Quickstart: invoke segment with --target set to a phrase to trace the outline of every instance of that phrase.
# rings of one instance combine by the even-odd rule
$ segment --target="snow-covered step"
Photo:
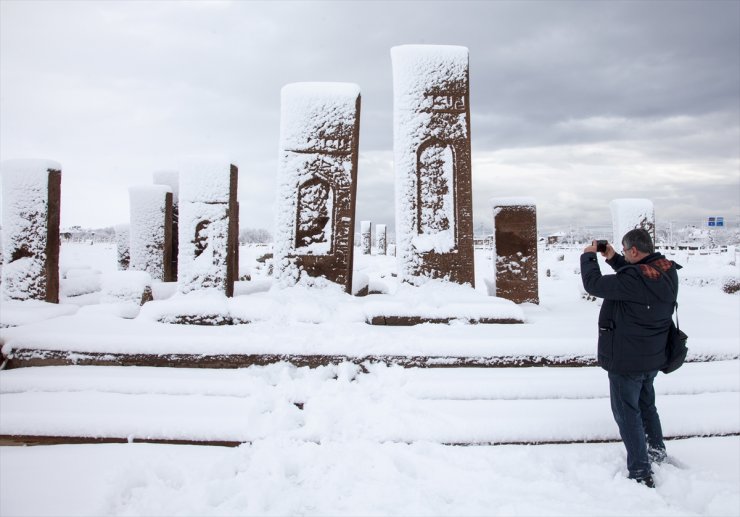
[[[301,410],[290,397],[280,394],[241,397],[233,396],[130,394],[91,392],[33,392],[0,394],[0,435],[108,437],[171,440],[213,441],[250,441],[271,437],[316,441],[356,439],[411,442],[422,440],[446,443],[581,441],[617,439],[617,430],[612,418],[608,399],[474,400],[421,400],[398,391],[382,392],[351,387],[345,390],[330,389],[318,390],[305,399]],[[721,392],[692,395],[668,395],[659,397],[658,404],[666,436],[725,434],[740,432],[740,392]]]
[[[599,367],[581,368],[412,368],[390,367],[380,364],[367,366],[364,374],[358,366],[350,364],[314,368],[297,368],[283,363],[266,366],[231,370],[137,367],[63,366],[15,369],[0,373],[0,393],[92,391],[127,394],[196,395],[275,397],[281,396],[296,401],[304,401],[315,393],[333,390],[398,393],[422,399],[446,399],[463,400],[486,399],[548,399],[569,398],[573,399],[609,397],[607,374]],[[740,392],[740,361],[719,361],[704,363],[689,363],[676,373],[669,375],[659,374],[655,382],[658,395],[694,394],[712,392]]]

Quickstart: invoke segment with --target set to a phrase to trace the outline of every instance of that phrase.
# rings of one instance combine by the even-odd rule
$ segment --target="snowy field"
[[[609,407],[607,376],[600,368],[404,368],[379,364],[338,364],[311,369],[282,363],[231,370],[64,366],[10,370],[0,372],[0,434],[63,435],[96,438],[245,441],[238,447],[120,443],[0,448],[0,516],[17,515],[740,515],[740,295],[721,292],[725,279],[740,277],[733,251],[707,255],[678,252],[669,256],[684,266],[681,271],[680,324],[689,335],[690,357],[716,360],[687,364],[676,373],[655,380],[662,421],[671,462],[655,468],[655,491],[626,480],[625,451],[618,438]],[[586,298],[580,285],[578,250],[540,250],[540,305],[522,305],[523,325],[428,324],[407,328],[369,326],[360,317],[374,298],[399,294],[392,257],[356,255],[355,271],[366,276],[372,288],[385,293],[351,301],[329,288],[320,296],[306,289],[289,291],[293,297],[272,290],[264,267],[255,260],[269,249],[242,247],[240,271],[253,279],[237,285],[237,304],[225,310],[243,310],[250,296],[271,304],[271,313],[253,324],[208,328],[188,328],[158,323],[152,314],[161,314],[172,294],[166,285],[155,286],[156,303],[133,319],[121,318],[121,307],[101,303],[101,286],[115,267],[114,245],[64,244],[61,251],[63,304],[58,308],[3,305],[2,323],[22,325],[1,330],[5,353],[22,346],[82,352],[134,353],[149,350],[165,353],[335,353],[363,357],[372,354],[462,356],[594,356],[599,302]],[[484,298],[491,265],[485,250],[476,251],[476,292]],[[446,299],[431,296],[422,301],[431,307],[444,307]]]

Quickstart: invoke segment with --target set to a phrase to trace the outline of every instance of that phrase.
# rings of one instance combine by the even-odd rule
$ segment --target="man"
[[[635,229],[626,233],[622,240],[623,256],[616,253],[609,243],[601,253],[617,274],[602,276],[596,256],[596,242],[585,248],[581,258],[581,272],[584,288],[588,294],[604,299],[599,316],[598,364],[608,371],[612,411],[627,452],[627,465],[630,478],[651,488],[655,486],[652,478],[651,461],[660,464],[666,457],[661,425],[656,407],[653,381],[658,371],[666,362],[666,345],[678,288],[678,265],[655,252],[651,236],[645,229]]]

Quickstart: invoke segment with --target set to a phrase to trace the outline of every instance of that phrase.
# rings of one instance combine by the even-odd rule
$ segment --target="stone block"
[[[528,198],[500,198],[491,200],[494,226],[493,253],[493,261],[495,269],[495,295],[518,303],[539,303],[538,284],[538,261],[537,238],[536,207],[535,201]]]

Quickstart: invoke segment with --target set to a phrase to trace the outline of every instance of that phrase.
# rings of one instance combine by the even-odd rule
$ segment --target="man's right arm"
[[[621,268],[629,264],[626,260],[623,255],[616,253],[611,258],[606,260],[606,263],[610,266],[616,271]]]

